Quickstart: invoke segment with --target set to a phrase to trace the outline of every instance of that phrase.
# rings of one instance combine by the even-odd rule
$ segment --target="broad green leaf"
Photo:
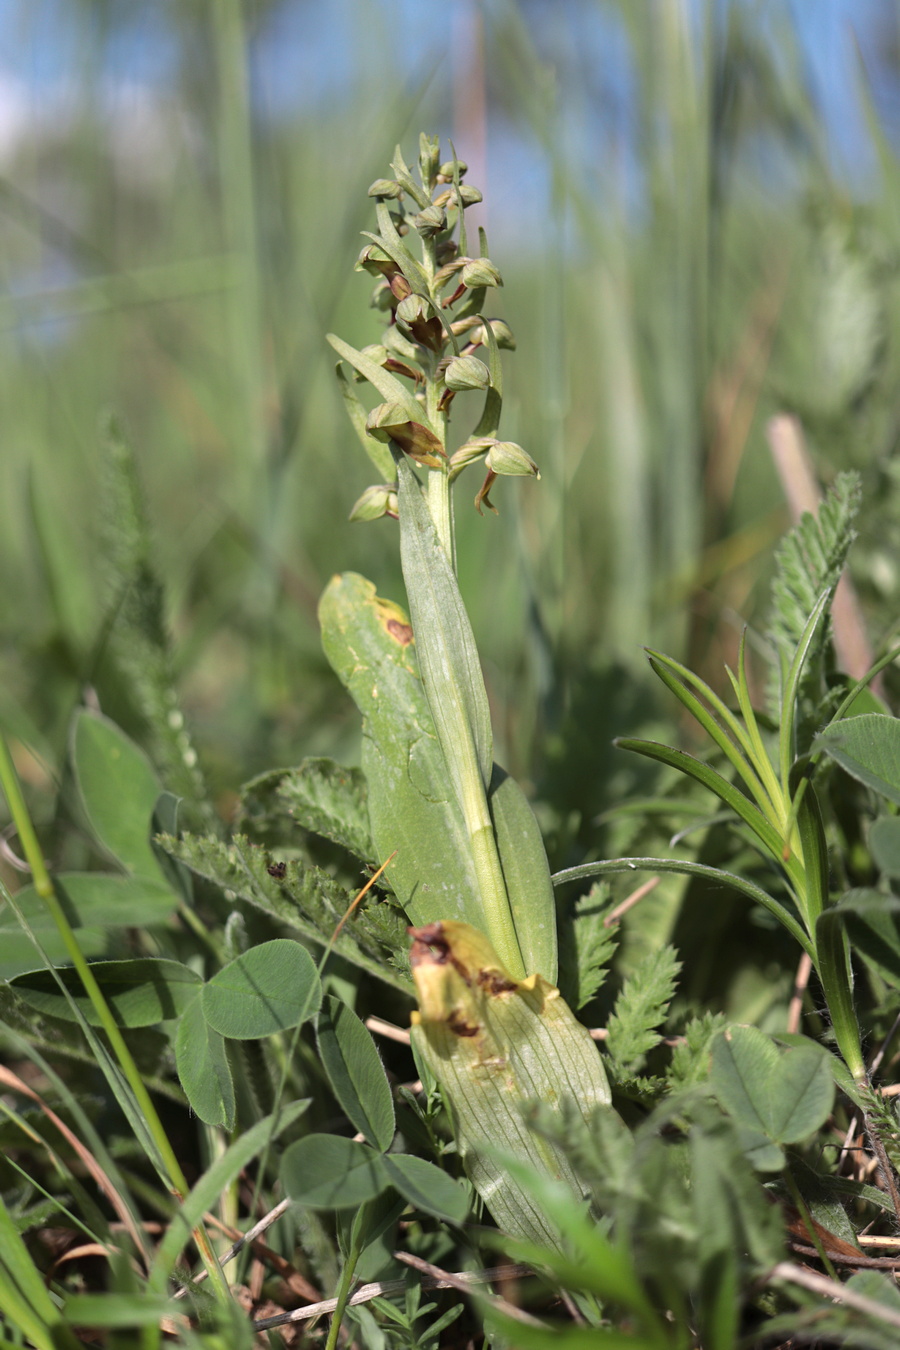
[[[92,963],[91,970],[118,1024],[124,1027],[147,1027],[177,1017],[196,996],[202,983],[200,975],[178,962],[166,959],[138,958]],[[36,970],[12,979],[11,986],[22,999],[42,1013],[71,1021],[74,1015],[69,1003],[60,990],[54,976],[48,971]],[[96,1012],[82,986],[80,978],[72,967],[56,972],[73,996],[78,1007],[91,1026],[100,1025]]]
[[[150,829],[153,810],[160,793],[160,785],[148,758],[114,723],[102,716],[82,710],[75,715],[71,738],[71,750],[76,782],[86,817],[99,843],[126,871],[159,881],[161,873],[150,844]]]
[[[815,738],[813,749],[828,754],[850,775],[895,803],[900,803],[900,719],[877,714],[864,714],[831,724]]]
[[[231,1131],[235,1122],[235,1098],[233,1080],[224,1041],[220,1033],[214,1030],[205,1018],[199,996],[184,1011],[179,1021],[175,1041],[176,1066],[181,1084],[193,1112],[205,1123]]]
[[[17,976],[43,968],[41,955],[28,935],[23,931],[5,927],[0,930],[0,981],[11,981]],[[57,928],[48,929],[31,926],[34,935],[52,965],[61,967],[71,962],[71,956],[64,941]],[[83,955],[88,958],[100,958],[109,951],[109,932],[99,929],[81,928],[77,935],[79,947]]]
[[[61,873],[53,879],[56,892],[70,925],[75,929],[132,927],[143,928],[163,923],[172,913],[177,901],[170,887],[163,880],[140,876],[128,877],[113,873]],[[46,926],[48,918],[46,905],[30,884],[15,895],[29,924],[37,929]],[[5,956],[4,948],[8,932],[15,928],[15,921],[5,916],[0,926],[0,953]]]
[[[290,1146],[285,1152],[281,1167],[281,1179],[287,1193],[294,1201],[315,1209],[341,1209],[357,1207],[381,1193],[389,1183],[380,1155],[367,1145],[339,1136],[324,1134],[310,1134]]]
[[[556,1245],[557,1233],[527,1189],[516,1183],[491,1154],[491,1149],[513,1154],[548,1177],[565,1180],[573,1197],[582,1193],[566,1151],[528,1127],[524,1107],[537,1100],[557,1110],[564,1098],[576,1104],[585,1117],[611,1101],[602,1059],[587,1030],[576,1019],[557,991],[538,974],[523,981],[511,980],[483,935],[462,924],[442,923],[415,942],[413,967],[421,1010],[413,1019],[412,1038],[415,1053],[437,1080],[454,1122],[456,1138],[468,1175],[500,1228],[509,1233]]]
[[[177,1208],[164,1237],[156,1252],[150,1278],[150,1288],[164,1284],[180,1252],[190,1238],[191,1232],[201,1220],[206,1211],[214,1207],[222,1195],[244,1168],[282,1132],[297,1121],[309,1105],[309,1099],[302,1099],[284,1105],[240,1135],[200,1178],[182,1204]]]
[[[900,818],[893,816],[883,816],[872,823],[869,834],[869,844],[874,862],[881,872],[893,879],[900,878]]]
[[[296,860],[286,861],[283,872],[272,864],[269,852],[238,834],[228,844],[216,838],[185,834],[179,839],[163,836],[160,841],[167,853],[219,887],[233,905],[235,897],[259,909],[316,943],[327,944],[356,896],[321,869]],[[412,986],[408,973],[403,967],[406,961],[406,919],[393,903],[374,896],[355,909],[352,923],[345,923],[334,944],[335,951],[350,962],[407,994]]]
[[[244,820],[257,834],[289,839],[299,825],[341,845],[361,859],[371,861],[374,857],[368,822],[366,779],[360,770],[347,768],[329,759],[306,759],[296,768],[271,771],[252,780],[241,789],[241,809]]]
[[[493,744],[488,701],[474,636],[453,570],[440,541],[420,484],[405,458],[398,463],[398,496],[400,513],[401,557],[421,677],[448,771],[460,803],[470,791],[472,774],[479,774],[485,792],[490,784],[493,759]]]
[[[222,1035],[232,1039],[258,1039],[296,1026],[314,1016],[321,1004],[322,992],[316,968],[308,952],[297,942],[286,939],[276,939],[249,949],[215,974],[203,988],[200,999],[204,1014],[211,1027]]]
[[[533,811],[519,784],[495,763],[488,800],[503,874],[521,952],[527,973],[538,972],[552,984],[557,984],[558,970],[556,908],[549,866],[541,832]]]
[[[361,576],[349,573],[333,578],[320,600],[319,617],[325,654],[363,716],[363,765],[368,785],[368,807],[374,845],[380,862],[398,851],[387,872],[391,886],[413,923],[420,925],[448,917],[478,925],[481,919],[477,884],[461,812],[448,789],[447,771],[419,674],[413,633],[406,614],[397,606],[376,596],[374,585]]]
[[[462,1224],[470,1207],[469,1190],[432,1163],[411,1154],[384,1154],[382,1161],[390,1184],[413,1206],[448,1222]]]
[[[386,1075],[372,1037],[355,1013],[340,999],[330,996],[325,999],[317,1020],[316,1030],[319,1053],[336,1097],[352,1124],[376,1148],[386,1152],[392,1140],[395,1127],[395,1117],[392,1096]]]
[[[714,1043],[710,1087],[737,1124],[750,1159],[760,1171],[779,1170],[783,1163],[781,1146],[802,1141],[816,1131],[830,1115],[835,1091],[827,1053],[812,1042],[781,1052],[770,1037],[753,1027],[736,1026],[721,1034]]]

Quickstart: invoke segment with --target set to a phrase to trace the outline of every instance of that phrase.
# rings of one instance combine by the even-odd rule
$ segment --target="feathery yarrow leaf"
[[[663,1038],[658,1029],[665,1019],[681,965],[674,948],[667,946],[645,957],[632,976],[626,980],[608,1024],[607,1050],[616,1068],[618,1078],[633,1077],[643,1065],[647,1055]]]
[[[779,667],[773,672],[768,691],[769,709],[777,719],[781,713],[781,689],[783,673],[790,664],[810,615],[823,591],[834,588],[839,580],[849,549],[856,537],[853,523],[861,502],[861,482],[857,472],[838,473],[816,516],[806,513],[784,538],[776,551],[777,570],[772,586],[772,603],[767,634],[777,653]],[[807,709],[821,698],[824,668],[823,654],[830,632],[830,624],[825,624],[807,664],[800,691],[801,705]]]

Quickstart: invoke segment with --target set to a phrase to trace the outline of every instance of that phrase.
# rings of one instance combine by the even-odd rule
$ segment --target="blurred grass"
[[[478,484],[463,479],[459,494],[461,580],[486,663],[502,759],[585,822],[640,780],[609,751],[611,735],[635,731],[657,713],[643,679],[642,644],[661,645],[713,677],[764,600],[771,547],[787,520],[762,433],[767,416],[783,408],[801,414],[824,479],[849,463],[862,468],[871,502],[857,569],[876,639],[893,623],[897,599],[898,261],[900,174],[875,111],[869,113],[880,176],[863,203],[837,178],[788,7],[659,0],[650,11],[626,2],[558,4],[554,25],[537,5],[511,0],[469,7],[484,59],[447,47],[443,7],[425,5],[435,36],[404,60],[402,6],[356,0],[339,93],[287,116],[268,113],[254,45],[278,6],[204,0],[159,10],[176,58],[154,90],[152,145],[123,141],[129,91],[104,82],[104,59],[128,8],[59,2],[79,40],[66,68],[70,112],[52,124],[37,114],[8,154],[0,184],[0,393],[6,424],[0,467],[0,569],[7,598],[0,638],[0,721],[59,773],[68,717],[103,663],[104,581],[98,546],[102,412],[119,412],[135,448],[171,623],[180,695],[223,810],[236,783],[265,768],[315,754],[355,757],[357,722],[320,654],[314,606],[332,571],[357,569],[400,598],[396,533],[389,522],[349,527],[345,515],[369,478],[334,387],[326,330],[361,345],[378,338],[367,279],[353,273],[359,231],[371,225],[367,183],[384,172],[397,140],[410,150],[420,127],[456,137],[451,90],[486,74],[491,145],[514,147],[519,177],[509,197],[485,186],[493,255],[507,283],[497,302],[520,344],[505,362],[505,434],[522,442],[542,466],[542,484],[502,484],[499,518],[479,519],[466,501]],[[580,51],[585,25],[600,23],[615,69],[592,69]],[[40,13],[19,5],[23,55],[40,43]],[[498,183],[514,182],[492,149]]]

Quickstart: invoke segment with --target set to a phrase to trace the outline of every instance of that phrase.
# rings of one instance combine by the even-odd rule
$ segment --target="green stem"
[[[369,1206],[364,1206],[353,1225],[350,1249],[341,1273],[336,1294],[336,1304],[326,1343],[325,1350],[335,1350],[343,1317],[350,1295],[358,1262],[364,1248],[367,1229],[364,1215]]]
[[[6,796],[17,833],[31,871],[35,889],[48,908],[68,954],[142,1113],[148,1129],[168,1174],[165,1179],[176,1199],[182,1202],[189,1192],[189,1187],[139,1071],[90,967],[83,954],[54,889],[33,824],[23,797],[16,772],[4,738],[0,734],[0,783]],[[205,1230],[198,1228],[194,1236],[216,1291],[223,1300],[229,1298],[226,1281]]]

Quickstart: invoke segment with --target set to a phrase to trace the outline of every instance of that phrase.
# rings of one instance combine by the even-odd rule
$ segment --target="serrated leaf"
[[[235,1122],[235,1097],[232,1075],[223,1038],[207,1021],[198,996],[183,1012],[178,1025],[175,1041],[176,1066],[180,1082],[193,1112],[206,1123],[231,1132]]]
[[[611,907],[609,883],[600,882],[594,884],[588,893],[579,898],[568,926],[568,942],[571,947],[570,961],[573,967],[574,985],[572,1002],[577,1011],[592,999],[605,980],[619,937],[617,923],[607,926],[605,921]]]
[[[413,1206],[449,1223],[462,1224],[468,1212],[470,1203],[469,1190],[429,1161],[407,1154],[393,1153],[384,1155],[382,1162],[391,1185]]]
[[[372,1037],[355,1013],[339,999],[329,995],[325,1000],[317,1020],[316,1031],[319,1053],[333,1090],[342,1108],[353,1125],[376,1148],[386,1152],[392,1142],[395,1126],[394,1108],[389,1083]]]
[[[72,760],[80,798],[87,819],[99,843],[126,871],[159,881],[162,873],[150,846],[150,828],[153,811],[160,792],[160,784],[147,756],[113,723],[100,715],[80,710],[74,718],[71,738]]]
[[[673,1049],[668,1076],[668,1082],[671,1090],[693,1086],[706,1080],[711,1070],[712,1045],[727,1023],[723,1014],[706,1012],[701,1017],[692,1019],[684,1028],[683,1038]]]
[[[780,722],[782,718],[782,680],[820,596],[836,586],[855,535],[853,523],[860,505],[861,489],[859,474],[843,473],[838,475],[815,517],[807,512],[784,538],[776,552],[777,571],[772,585],[772,603],[767,635],[779,654],[779,665],[772,673],[767,692],[767,700],[771,714]],[[821,658],[827,636],[827,627],[820,628],[800,684],[801,718],[808,721],[823,692],[823,668]],[[799,751],[803,754],[807,747],[801,744]]]
[[[322,992],[317,970],[308,952],[296,942],[286,939],[276,939],[258,945],[241,954],[213,976],[203,987],[200,1000],[204,1015],[214,1030],[231,1039],[258,1039],[290,1029],[315,1016],[321,1003]]]
[[[389,1183],[381,1156],[366,1144],[329,1134],[311,1134],[291,1145],[285,1152],[281,1167],[281,1177],[286,1193],[297,1203],[316,1209],[338,1209],[355,1208],[378,1196]]]
[[[154,1026],[160,1022],[177,1017],[197,995],[202,982],[197,973],[176,961],[151,958],[138,959],[92,962],[91,971],[119,1026],[133,1028]],[[70,1021],[76,1018],[69,1002],[61,992],[56,978],[48,970],[35,970],[14,978],[10,983],[15,992],[32,1007],[47,1015]],[[100,1026],[100,1020],[74,968],[66,968],[55,972],[70,992],[82,1014],[92,1026]]]
[[[900,803],[900,719],[880,714],[864,714],[832,723],[814,739],[814,750],[826,753],[854,778],[895,803]]]
[[[824,1124],[833,1106],[834,1088],[827,1052],[812,1042],[781,1052],[769,1036],[752,1027],[736,1026],[721,1034],[714,1045],[710,1087],[740,1128],[749,1158],[760,1171],[780,1170],[783,1163],[782,1146],[806,1139]]]
[[[252,780],[241,788],[241,814],[244,822],[259,833],[289,840],[298,825],[338,844],[365,861],[373,861],[375,855],[369,831],[366,778],[359,769],[346,768],[328,758],[305,759],[295,768],[270,771]]]
[[[186,800],[190,810],[212,829],[218,822],[207,796],[204,780],[175,694],[169,636],[166,624],[163,587],[153,562],[149,529],[133,452],[114,416],[105,427],[101,510],[102,532],[101,562],[108,592],[108,631],[104,641],[114,661],[111,676],[144,721],[148,753],[170,789]]]
[[[322,870],[291,859],[273,875],[267,851],[238,835],[228,845],[213,837],[184,836],[178,840],[164,835],[159,840],[169,854],[220,887],[232,904],[238,897],[318,943],[327,943],[356,896]],[[358,907],[349,923],[345,924],[333,947],[345,959],[407,993],[412,983],[400,963],[407,956],[406,920],[389,901],[375,899]]]
[[[647,1054],[662,1038],[658,1028],[666,1016],[669,1003],[673,995],[681,963],[672,947],[668,946],[649,954],[625,983],[616,1001],[614,1012],[608,1023],[607,1051],[620,1069],[627,1073],[634,1073],[643,1063]]]

